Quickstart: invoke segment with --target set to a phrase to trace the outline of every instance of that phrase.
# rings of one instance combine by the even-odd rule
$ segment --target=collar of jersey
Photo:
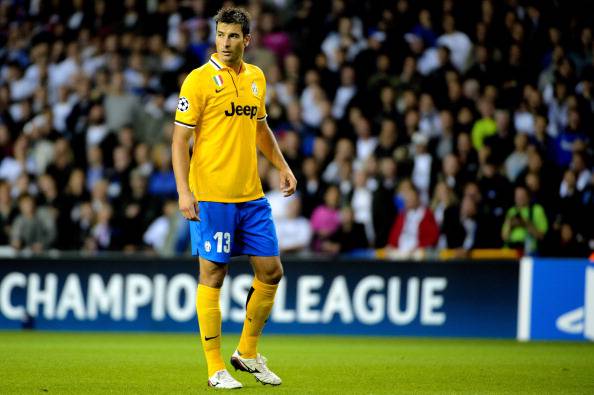
[[[226,65],[221,61],[219,60],[218,55],[219,54],[215,53],[211,55],[209,62],[211,65],[213,67],[218,71],[226,69],[232,70],[232,68]],[[240,69],[240,73],[246,70],[245,66],[243,61],[242,61]]]

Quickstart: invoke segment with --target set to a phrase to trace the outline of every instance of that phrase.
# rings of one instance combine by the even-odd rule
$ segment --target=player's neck
[[[235,71],[236,74],[239,74],[242,68],[242,60],[240,60],[236,63],[232,64],[224,64],[228,67]]]
[[[239,58],[239,59],[237,62],[229,63],[222,61],[223,64],[234,71],[238,74],[240,73],[243,66],[243,62],[242,58]]]

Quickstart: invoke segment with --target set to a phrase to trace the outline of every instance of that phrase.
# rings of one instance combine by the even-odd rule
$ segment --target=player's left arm
[[[279,170],[280,174],[280,188],[285,197],[293,194],[296,189],[297,181],[292,171],[284,158],[272,131],[268,125],[265,118],[257,122],[257,147],[267,159],[271,162],[273,166]]]

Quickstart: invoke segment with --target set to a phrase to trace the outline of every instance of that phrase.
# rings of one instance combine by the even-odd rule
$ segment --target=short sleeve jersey
[[[175,124],[194,129],[194,144],[189,173],[189,187],[198,201],[207,201],[233,203],[255,200],[264,196],[258,173],[256,139],[257,122],[266,119],[265,101],[266,83],[262,69],[243,62],[239,73],[228,67],[214,53],[207,63],[191,72],[186,78],[182,85],[175,118]]]

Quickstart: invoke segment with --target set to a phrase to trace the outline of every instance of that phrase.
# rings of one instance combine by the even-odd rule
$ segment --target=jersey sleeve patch
[[[190,103],[188,99],[185,97],[183,96],[179,98],[177,108],[180,112],[186,112],[188,111],[190,107]]]

